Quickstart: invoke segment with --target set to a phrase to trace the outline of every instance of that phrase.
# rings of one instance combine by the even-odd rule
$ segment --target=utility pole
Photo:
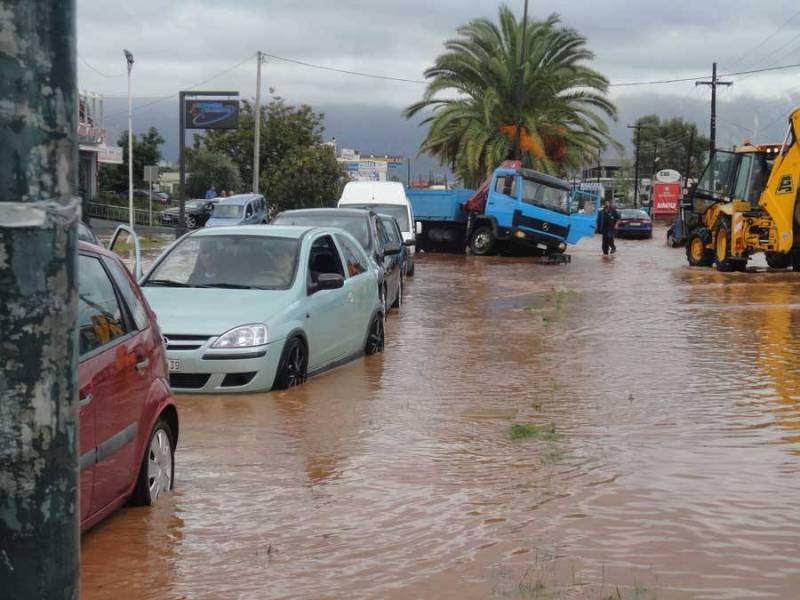
[[[639,180],[639,158],[640,135],[641,129],[646,126],[637,123],[636,125],[627,125],[627,128],[634,129],[635,131],[635,152],[634,195],[634,208],[638,208]]]
[[[260,100],[261,92],[261,68],[265,58],[260,50],[257,53],[257,82],[254,111],[255,124],[254,125],[254,148],[253,171],[253,193],[259,194],[260,165],[260,146],[261,104]]]
[[[407,187],[410,188],[411,186],[411,162],[410,158],[407,158]]]
[[[515,160],[521,160],[522,156],[521,149],[521,133],[523,105],[523,89],[525,66],[528,11],[528,0],[524,0],[524,7],[520,56],[520,64],[517,85],[517,118],[514,145],[514,156]]]
[[[720,81],[717,77],[717,63],[714,61],[712,68],[712,77],[711,81],[698,81],[694,83],[697,85],[706,85],[711,87],[711,106],[710,129],[710,153],[713,154],[716,143],[716,90],[717,86],[730,86],[734,83],[727,81]]]
[[[77,288],[77,226],[81,205],[76,201],[78,153],[78,106],[76,61],[75,0],[0,0],[0,70],[2,77],[0,100],[0,198],[0,330],[3,339],[0,387],[0,595],[10,598],[75,600],[79,595],[80,549],[78,491]]]
[[[133,190],[133,140],[132,117],[132,90],[131,86],[132,70],[134,62],[134,57],[130,51],[124,50],[124,54],[126,58],[127,66],[128,100],[128,165],[129,187],[129,225],[132,230],[134,227],[134,213]]]
[[[694,146],[694,142],[695,138],[696,128],[693,126],[690,133],[685,174],[685,187],[688,188],[689,182],[692,157]]]

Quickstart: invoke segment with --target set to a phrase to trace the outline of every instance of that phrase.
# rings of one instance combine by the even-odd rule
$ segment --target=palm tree
[[[500,5],[498,25],[487,19],[477,19],[458,29],[458,37],[445,43],[446,50],[424,74],[429,81],[422,99],[405,110],[407,119],[428,108],[432,113],[421,122],[431,126],[419,150],[436,156],[453,170],[467,185],[476,186],[501,162],[514,156],[514,144],[517,130],[519,86],[522,94],[520,144],[524,166],[556,175],[581,167],[586,157],[595,156],[612,141],[604,117],[616,118],[616,108],[607,98],[608,79],[586,65],[595,55],[585,47],[586,40],[574,30],[560,26],[556,15],[529,24],[525,38],[525,58],[522,64],[523,28],[507,5]]]

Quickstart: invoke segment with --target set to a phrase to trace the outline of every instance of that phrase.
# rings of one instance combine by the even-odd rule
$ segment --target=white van
[[[403,185],[398,182],[382,182],[349,182],[345,186],[338,204],[339,207],[358,208],[369,208],[380,214],[390,215],[396,219],[403,235],[404,242],[415,241],[414,215]],[[409,248],[409,258],[407,272],[407,276],[413,276],[415,247],[412,244]]]

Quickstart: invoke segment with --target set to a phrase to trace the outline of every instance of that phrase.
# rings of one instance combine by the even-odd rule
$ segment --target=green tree
[[[239,171],[237,167],[229,156],[203,148],[191,149],[187,152],[187,193],[190,198],[203,198],[211,185],[215,186],[218,191],[228,191],[239,192],[242,188],[242,183]]]
[[[155,127],[151,127],[146,133],[139,135],[133,134],[133,178],[134,188],[144,187],[144,167],[150,165],[157,165],[162,158],[161,146],[166,142]],[[123,148],[123,164],[117,165],[101,164],[99,169],[100,189],[106,191],[121,192],[128,189],[128,132],[123,130],[116,143]]]
[[[616,108],[607,98],[608,80],[587,65],[595,55],[585,47],[586,40],[574,30],[560,26],[557,15],[529,23],[525,41],[525,62],[521,62],[522,26],[507,6],[500,5],[498,25],[487,19],[477,19],[458,29],[458,37],[445,43],[446,50],[424,74],[430,81],[421,101],[407,108],[404,114],[408,119],[423,111],[431,111],[422,123],[430,126],[420,149],[437,157],[469,185],[476,186],[502,161],[514,157],[519,92],[523,93],[520,136],[523,162],[526,166],[561,175],[579,168],[588,156],[595,156],[611,142],[605,117],[616,118]]]
[[[273,209],[297,208],[333,205],[340,194],[343,174],[331,148],[322,146],[324,128],[322,124],[324,115],[316,112],[308,105],[292,106],[279,96],[273,95],[269,103],[261,109],[260,165],[260,187]],[[249,190],[252,179],[252,170],[255,116],[253,104],[243,101],[238,130],[211,130],[204,136],[195,136],[194,146],[227,155],[237,165],[244,186]]]
[[[696,125],[678,117],[662,120],[656,115],[646,115],[636,120],[636,125],[642,125],[639,147],[640,177],[649,179],[654,170],[673,169],[688,177],[698,177],[705,165],[710,140],[705,136],[698,134]],[[691,160],[690,173],[686,173],[691,138],[694,131]],[[631,143],[636,144],[635,133]]]

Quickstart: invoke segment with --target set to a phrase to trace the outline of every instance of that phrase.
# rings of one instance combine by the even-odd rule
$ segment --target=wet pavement
[[[618,241],[619,253],[604,260],[598,239],[583,241],[568,266],[543,266],[521,258],[426,255],[420,259],[401,314],[389,318],[385,353],[343,366],[291,391],[249,396],[178,396],[182,433],[176,459],[177,488],[156,507],[123,509],[82,538],[82,598],[140,600],[302,598],[470,599],[475,598],[795,598],[800,596],[800,299],[800,275],[785,273],[722,273],[687,268],[682,250],[667,249],[661,229],[651,241]]]

